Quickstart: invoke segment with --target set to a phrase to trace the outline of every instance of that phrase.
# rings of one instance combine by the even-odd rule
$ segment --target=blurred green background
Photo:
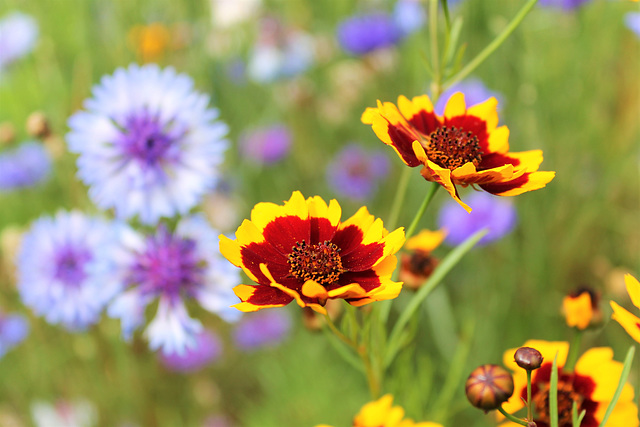
[[[502,96],[500,122],[509,126],[512,151],[543,149],[545,159],[540,170],[556,170],[556,178],[545,189],[515,197],[519,218],[516,231],[499,242],[470,252],[426,303],[419,322],[418,354],[401,353],[385,386],[413,419],[438,421],[447,426],[492,426],[493,419],[466,403],[463,384],[465,376],[479,363],[500,363],[503,352],[529,339],[568,340],[572,334],[564,325],[560,309],[563,295],[584,284],[601,291],[605,325],[586,335],[584,346],[611,345],[619,361],[632,341],[609,317],[609,298],[629,307],[621,273],[640,274],[640,119],[639,40],[622,22],[624,13],[634,9],[633,2],[592,1],[572,13],[536,7],[515,32],[473,75]],[[411,97],[425,93],[430,83],[422,61],[428,53],[428,26],[378,57],[351,57],[340,50],[334,38],[337,24],[350,14],[375,8],[390,11],[393,2],[265,0],[258,16],[271,15],[315,37],[322,51],[312,68],[298,77],[268,84],[235,83],[226,70],[230,61],[248,56],[258,31],[255,18],[225,31],[213,26],[209,2],[201,0],[110,1],[42,0],[5,0],[0,3],[0,17],[15,9],[34,16],[41,30],[35,52],[13,64],[0,83],[0,120],[14,123],[20,140],[27,139],[23,124],[30,113],[41,109],[50,119],[54,133],[64,138],[67,117],[79,108],[101,76],[141,59],[129,32],[137,25],[158,22],[175,29],[174,44],[156,61],[193,76],[197,89],[208,94],[229,126],[231,143],[224,169],[244,219],[256,202],[287,200],[293,190],[330,199],[336,197],[325,181],[325,166],[346,142],[357,141],[371,149],[385,148],[359,117],[366,107],[375,105],[376,99],[394,101],[402,94]],[[96,405],[100,425],[200,426],[210,414],[225,414],[234,425],[259,427],[310,426],[321,423],[344,427],[369,398],[365,378],[346,364],[322,336],[304,329],[298,307],[288,307],[296,324],[292,335],[281,346],[244,355],[229,344],[223,360],[199,373],[187,375],[166,372],[139,337],[131,344],[122,343],[118,322],[107,318],[86,334],[70,334],[33,316],[19,301],[10,265],[5,262],[0,279],[0,309],[30,314],[32,331],[27,340],[0,360],[0,424],[11,422],[31,423],[29,411],[33,401],[84,398]],[[82,184],[75,179],[75,158],[66,152],[56,160],[53,179],[40,187],[0,195],[0,230],[25,226],[41,215],[72,207],[95,212]],[[451,15],[465,17],[461,40],[467,43],[465,61],[470,59],[503,29],[524,2],[467,0],[452,8]],[[241,158],[235,143],[243,130],[273,121],[285,122],[294,132],[293,154],[274,167],[258,167]],[[386,219],[403,166],[392,150],[386,149],[393,169],[368,206],[372,214]],[[400,223],[407,226],[421,201],[428,186],[415,169]],[[443,397],[441,385],[460,346],[468,346],[468,355],[460,354],[462,382],[451,394]],[[197,317],[228,338],[228,327],[201,309]],[[435,229],[436,206],[431,207],[420,226]],[[362,204],[340,200],[346,218]],[[443,191],[436,195],[437,206],[448,199]],[[409,297],[403,293],[394,307],[402,307]],[[630,380],[637,385],[639,370],[634,369]],[[442,257],[448,249],[445,245],[435,252]]]

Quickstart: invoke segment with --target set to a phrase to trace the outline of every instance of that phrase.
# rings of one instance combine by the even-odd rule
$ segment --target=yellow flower
[[[615,320],[620,324],[633,339],[640,343],[640,319],[613,301],[609,302],[614,311],[612,317]],[[630,274],[625,274],[625,282],[627,290],[633,304],[638,308],[640,308],[640,282]]]
[[[410,252],[401,255],[401,264],[399,278],[405,285],[412,289],[416,289],[420,287],[433,272],[438,263],[438,259],[431,255],[431,252],[439,246],[446,236],[446,231],[442,230],[438,231],[422,230],[421,232],[407,241],[404,248]]]
[[[395,254],[404,244],[404,230],[400,228],[390,233],[383,227],[382,221],[369,214],[365,206],[361,208],[350,218],[341,223],[341,208],[335,199],[328,204],[318,196],[306,199],[296,190],[283,206],[270,203],[258,203],[251,212],[251,220],[245,220],[236,232],[236,241],[220,235],[220,251],[233,264],[241,268],[257,285],[239,285],[233,289],[242,302],[233,306],[242,311],[254,311],[264,308],[285,306],[295,299],[300,307],[310,307],[318,312],[325,313],[324,305],[328,299],[343,299],[352,305],[359,306],[375,301],[396,298],[401,289],[403,283],[390,280],[397,263]]]
[[[353,427],[443,427],[439,424],[430,422],[421,422],[417,423],[409,419],[404,419],[404,410],[399,406],[392,406],[393,398],[390,394],[388,394],[375,401],[368,403],[362,407],[360,411],[353,420]],[[319,425],[315,427],[332,427],[327,425]]]
[[[597,427],[602,420],[605,412],[616,390],[624,364],[613,360],[613,350],[606,347],[593,348],[584,353],[576,363],[575,371],[571,373],[563,372],[569,348],[568,342],[553,342],[530,340],[523,345],[537,349],[542,355],[544,359],[541,367],[532,373],[532,398],[536,413],[535,421],[539,427],[549,427],[549,394],[551,371],[554,358],[557,353],[558,379],[558,405],[559,427],[572,427],[572,406],[575,401],[579,412],[586,409],[586,414],[580,427]],[[607,423],[607,427],[639,427],[638,410],[633,400],[633,388],[627,383],[623,388],[622,393]],[[527,397],[527,378],[526,371],[518,367],[514,359],[515,348],[504,353],[504,365],[514,371],[514,393],[510,399],[502,405],[505,412],[514,413],[524,406],[523,400]]]
[[[599,297],[592,289],[581,289],[564,297],[563,302],[563,311],[567,325],[582,330],[586,329],[590,325],[599,323],[602,319],[602,314],[599,308]]]
[[[129,40],[142,61],[143,62],[154,62],[161,58],[168,46],[171,38],[169,30],[163,25],[159,23],[153,23],[147,26],[141,25],[135,25],[129,32]]]
[[[494,97],[482,103],[467,108],[463,93],[457,92],[448,100],[443,117],[436,115],[431,101],[427,95],[419,96],[410,100],[403,96],[399,97],[397,106],[392,103],[378,101],[377,108],[367,108],[361,119],[363,123],[370,124],[378,137],[386,144],[392,146],[404,163],[411,167],[422,166],[421,174],[426,180],[436,182],[444,187],[454,199],[469,212],[470,207],[460,200],[456,186],[476,185],[490,193],[501,196],[513,196],[543,187],[554,178],[556,172],[539,172],[538,168],[543,159],[542,151],[536,150],[515,153],[509,152],[509,129],[505,126],[498,127],[497,101]]]

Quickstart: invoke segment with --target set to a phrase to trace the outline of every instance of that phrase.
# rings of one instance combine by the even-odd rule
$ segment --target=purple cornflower
[[[24,237],[17,257],[18,281],[18,289],[24,304],[32,308],[37,315],[44,316],[49,323],[60,324],[72,331],[80,331],[97,322],[102,310],[107,303],[119,290],[118,281],[115,275],[114,252],[118,227],[101,219],[88,217],[78,211],[66,212],[61,211],[54,218],[43,217],[35,221]]]
[[[376,12],[365,14],[352,16],[340,23],[337,30],[337,37],[340,45],[346,52],[355,55],[363,55],[378,49],[396,44],[403,36],[402,31],[395,24],[392,16],[381,12]]]
[[[468,204],[473,208],[469,214],[464,210],[460,209],[457,203],[446,203],[440,211],[438,218],[438,226],[447,230],[445,241],[451,245],[458,245],[476,232],[486,227],[490,231],[479,241],[478,245],[483,245],[498,240],[513,230],[517,221],[517,216],[515,208],[509,200],[490,195],[482,192],[475,192],[468,197]]]
[[[157,313],[146,329],[145,333],[153,350],[161,348],[164,354],[183,354],[187,348],[193,348],[197,343],[196,338],[202,330],[201,322],[189,316],[185,304],[187,300],[195,299],[202,307],[219,315],[227,321],[236,320],[241,313],[231,307],[237,300],[231,289],[240,282],[238,271],[219,255],[218,232],[209,226],[203,216],[195,215],[182,218],[173,233],[161,225],[153,236],[146,237],[129,229],[123,247],[122,267],[122,293],[115,298],[108,308],[109,316],[121,319],[124,338],[128,339],[135,330],[144,323],[144,310],[152,301],[159,300]]]
[[[32,51],[37,41],[39,31],[37,23],[31,16],[18,12],[13,12],[0,20],[0,74],[7,65]]]
[[[342,196],[358,200],[362,200],[370,197],[377,187],[378,181],[387,175],[389,171],[389,161],[387,156],[383,152],[377,151],[369,153],[358,145],[354,144],[349,144],[339,152],[335,158],[327,167],[327,180],[332,189],[338,194]]]
[[[445,106],[450,97],[457,92],[462,92],[465,96],[465,101],[467,106],[470,106],[481,103],[492,97],[495,97],[499,100],[498,105],[502,105],[502,95],[487,88],[481,80],[473,78],[462,81],[455,84],[450,87],[441,94],[435,107],[436,114],[440,115],[444,115]]]
[[[625,18],[624,19],[626,26],[636,34],[636,36],[640,37],[640,12],[629,12],[625,14]]]
[[[541,6],[546,7],[550,7],[561,8],[566,11],[572,10],[577,8],[590,0],[541,0],[537,3]]]
[[[403,38],[418,30],[423,26],[426,20],[426,13],[423,7],[418,0],[398,0],[393,9],[392,17],[394,24]]]
[[[211,331],[206,330],[202,330],[196,337],[195,347],[191,348],[187,348],[184,354],[173,353],[169,355],[162,353],[160,357],[163,364],[170,370],[184,373],[197,371],[216,361],[222,355],[222,343],[218,336]]]
[[[246,315],[237,325],[233,333],[234,342],[240,349],[248,351],[267,346],[273,346],[284,340],[288,334],[291,328],[291,321],[290,317],[286,311],[278,310],[265,310]]]
[[[51,159],[49,153],[43,145],[37,142],[25,142],[16,148],[0,153],[0,192],[5,191],[9,191],[32,186],[42,182],[48,178],[51,171]]]
[[[177,74],[173,68],[160,69],[156,64],[142,66],[132,65],[126,69],[118,68],[113,75],[103,77],[100,84],[93,87],[93,97],[85,102],[86,111],[76,112],[69,120],[70,132],[67,136],[70,151],[78,154],[78,175],[89,187],[89,193],[94,202],[103,209],[114,208],[118,218],[129,219],[137,215],[143,224],[155,224],[160,217],[171,217],[177,214],[185,214],[200,201],[203,195],[214,186],[218,178],[218,166],[223,162],[223,153],[227,146],[227,125],[217,120],[219,110],[207,108],[209,97],[193,90],[193,80],[185,74]]]
[[[0,314],[0,358],[10,350],[24,340],[28,334],[29,330],[29,325],[26,317],[16,314],[7,314],[9,315]]]
[[[254,163],[267,165],[277,162],[287,156],[291,148],[292,140],[291,132],[284,124],[275,124],[270,126],[256,129],[243,133],[239,139],[239,147],[241,155]]]

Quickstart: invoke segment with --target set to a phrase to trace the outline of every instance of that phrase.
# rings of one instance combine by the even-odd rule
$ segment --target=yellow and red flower
[[[443,427],[439,424],[430,422],[415,422],[410,419],[404,419],[405,412],[403,408],[399,406],[392,406],[393,396],[388,394],[375,401],[368,403],[362,407],[360,411],[353,420],[353,427]],[[319,425],[315,427],[332,427],[327,425]]]
[[[584,353],[577,361],[574,372],[564,372],[563,368],[567,358],[569,347],[568,342],[551,342],[535,340],[529,340],[523,345],[539,350],[543,357],[543,362],[540,368],[532,372],[532,398],[536,413],[535,421],[538,427],[549,427],[549,394],[552,363],[557,353],[558,381],[558,405],[559,427],[572,427],[572,404],[576,401],[578,412],[587,411],[580,427],[598,427],[616,390],[623,368],[623,364],[613,360],[613,350],[607,347],[593,348]],[[621,395],[607,423],[607,427],[638,427],[638,409],[633,400],[633,388],[628,383],[623,387]],[[511,398],[502,405],[505,412],[514,413],[523,407],[527,397],[527,378],[526,371],[518,367],[514,359],[515,348],[505,352],[503,361],[505,366],[513,370],[515,389]]]
[[[399,278],[405,285],[412,289],[418,289],[429,277],[433,272],[438,264],[439,260],[430,253],[439,246],[446,236],[446,231],[442,230],[436,231],[425,230],[406,241],[405,249],[410,252],[402,254]]]
[[[613,301],[609,301],[613,311],[612,318],[618,322],[634,340],[640,343],[640,319]],[[630,274],[625,274],[625,284],[630,298],[633,304],[638,308],[640,308],[640,282]]]
[[[602,313],[599,307],[599,295],[594,290],[587,288],[582,288],[564,297],[563,302],[563,312],[566,322],[569,327],[574,327],[580,330],[583,330],[590,326],[599,324],[602,320]]]
[[[443,117],[436,115],[430,98],[426,95],[415,97],[411,100],[403,96],[399,97],[397,106],[392,103],[378,101],[377,108],[367,108],[361,119],[363,123],[370,124],[378,137],[386,144],[392,146],[404,163],[411,167],[422,166],[421,174],[426,180],[436,182],[444,187],[454,199],[469,212],[470,207],[461,201],[456,186],[476,185],[490,193],[501,196],[513,196],[543,187],[554,178],[556,172],[542,172],[537,170],[543,159],[542,150],[511,153],[508,144],[509,129],[505,126],[498,127],[497,100],[493,97],[482,103],[467,108],[463,93],[457,92],[448,100]]]
[[[251,212],[251,220],[245,220],[236,232],[236,241],[220,235],[220,251],[229,261],[243,270],[257,285],[238,285],[233,290],[242,302],[233,306],[242,311],[254,311],[265,308],[285,306],[295,299],[301,307],[310,307],[318,312],[325,313],[324,305],[328,299],[343,299],[352,305],[359,306],[375,301],[395,298],[401,289],[403,283],[390,280],[397,263],[395,254],[404,244],[404,230],[400,228],[390,233],[383,226],[382,221],[369,213],[365,207],[361,208],[350,218],[341,223],[341,208],[335,199],[328,204],[318,196],[306,199],[296,190],[284,205],[269,203],[258,203]]]

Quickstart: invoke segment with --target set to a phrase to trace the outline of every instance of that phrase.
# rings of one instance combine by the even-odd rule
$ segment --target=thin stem
[[[562,370],[568,373],[574,372],[573,371],[578,358],[580,348],[583,335],[583,330],[577,330],[573,338],[573,342],[571,344],[567,358],[567,360]]]
[[[448,5],[448,1],[446,0],[441,0],[441,2],[443,9],[445,20],[446,28],[448,34],[450,31],[451,26],[450,23],[450,19]]]
[[[351,340],[340,331],[335,325],[328,314],[324,314],[327,326],[329,327],[336,337],[349,346],[353,348],[357,351],[358,347],[356,343]]]
[[[368,356],[369,352],[365,346],[361,346],[359,352],[361,358],[364,366],[367,380],[373,401],[380,397],[381,386],[379,380]]]
[[[518,13],[505,29],[499,35],[459,72],[445,82],[443,86],[446,88],[467,77],[503,43],[518,26],[523,20],[530,10],[534,7],[538,0],[529,0],[520,10]]]
[[[499,406],[498,411],[502,414],[508,419],[513,422],[521,425],[526,426],[528,425],[527,422],[512,415],[507,412],[501,407],[500,408]]]
[[[432,97],[438,98],[441,91],[441,81],[442,75],[440,67],[440,62],[438,48],[438,0],[430,0],[430,7],[429,14],[430,40],[431,60],[433,72],[434,80],[432,83]]]
[[[532,372],[531,370],[527,370],[527,421],[533,421],[532,410],[532,376]]]
[[[412,172],[412,168],[406,167],[403,168],[403,170],[396,192],[387,224],[387,228],[391,230],[395,229],[404,201],[407,192],[408,186]]]
[[[432,185],[425,197],[422,204],[418,210],[412,222],[406,232],[405,237],[407,240],[412,237],[414,233],[416,228],[428,206],[433,198],[440,185],[436,183],[432,183]]]
[[[557,392],[558,380],[557,357],[557,352],[553,361],[550,381],[550,385],[548,401],[549,401],[549,409],[550,427],[558,427],[558,407]]]

